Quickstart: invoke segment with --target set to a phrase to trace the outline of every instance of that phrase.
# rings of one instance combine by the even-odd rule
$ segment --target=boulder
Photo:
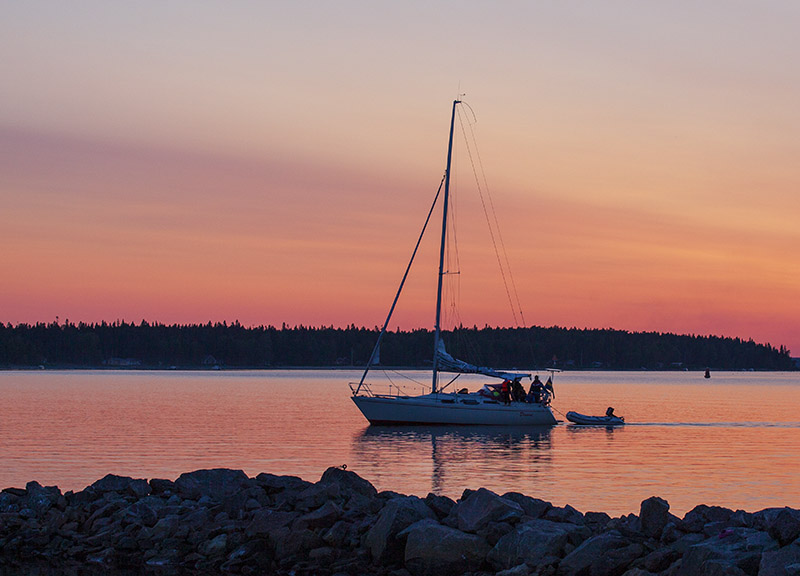
[[[662,572],[668,568],[678,560],[680,556],[676,551],[667,547],[665,548],[658,548],[643,558],[642,565],[645,569],[652,573],[658,573]]]
[[[377,491],[373,485],[368,481],[362,478],[355,473],[338,467],[331,467],[324,472],[319,483],[330,486],[335,486],[340,497],[346,500],[354,494],[360,494],[371,498],[377,495]]]
[[[465,532],[475,533],[492,521],[513,523],[519,520],[523,514],[523,508],[514,501],[503,498],[491,491],[484,488],[480,489],[469,494],[467,498],[459,503],[455,509],[458,529]]]
[[[275,557],[279,560],[294,560],[306,558],[311,550],[322,547],[325,545],[321,537],[314,532],[305,528],[301,528],[296,530],[284,528],[272,533],[271,542],[274,538]]]
[[[298,528],[300,526],[314,530],[321,529],[328,529],[332,527],[341,516],[342,511],[333,501],[328,501],[316,510],[302,516],[296,520],[295,524]]]
[[[157,523],[158,519],[157,513],[145,500],[140,500],[133,503],[122,511],[122,518],[128,523],[135,524],[141,526],[152,527]]]
[[[242,470],[220,469],[206,469],[182,474],[175,482],[175,489],[182,497],[197,500],[204,496],[208,496],[212,500],[218,502],[250,486],[250,480]]]
[[[757,574],[763,553],[777,549],[778,545],[767,533],[749,528],[732,528],[714,537],[709,538],[689,548],[683,557],[677,576],[706,576],[710,574],[709,570],[719,570],[718,574],[737,574],[741,571],[747,574]]]
[[[349,538],[352,525],[348,522],[341,520],[334,524],[326,531],[322,535],[323,541],[330,546],[335,547],[343,547]]]
[[[654,496],[642,501],[640,509],[640,518],[642,533],[649,538],[660,538],[664,528],[669,520],[669,503],[665,500]]]
[[[406,569],[416,576],[455,576],[468,572],[478,571],[491,547],[481,538],[440,524],[432,519],[424,519],[413,524],[403,531],[400,536],[406,536],[404,559]]]
[[[475,534],[479,536],[488,542],[492,547],[504,536],[513,530],[514,526],[507,522],[493,522],[489,522],[489,523]]]
[[[561,556],[570,538],[570,533],[576,533],[582,529],[577,526],[540,519],[536,519],[516,525],[515,529],[499,539],[497,543],[489,553],[487,559],[496,571],[509,569],[523,562],[532,566],[539,565],[549,557],[553,558]]]
[[[594,531],[598,532],[604,529],[612,518],[606,513],[589,511],[584,514],[585,524]]]
[[[42,516],[51,508],[57,505],[63,498],[59,489],[55,486],[42,487],[38,482],[33,481],[27,483],[25,491],[27,493],[23,499],[23,507],[27,508],[35,512],[36,516]]]
[[[578,576],[589,573],[593,576],[609,576],[620,574],[636,560],[645,554],[645,548],[641,543],[631,541],[615,529],[589,538],[564,558],[559,565],[558,574],[565,576]]]
[[[551,503],[546,501],[527,496],[517,492],[510,492],[502,495],[503,498],[515,502],[522,508],[525,515],[535,519],[543,517],[547,512],[547,511],[553,507]]]
[[[175,488],[175,484],[171,480],[154,478],[149,480],[149,484],[151,489],[151,494],[161,494],[174,492]]]
[[[152,535],[154,540],[160,541],[174,536],[180,525],[180,518],[176,515],[170,515],[158,520],[156,524],[152,528]]]
[[[454,500],[445,496],[437,495],[430,493],[426,496],[425,501],[428,506],[436,515],[440,519],[447,517],[451,512],[453,508],[456,504]]]
[[[767,525],[767,531],[771,537],[777,541],[782,547],[796,540],[800,535],[800,511],[789,508],[783,508],[778,511]]]
[[[228,539],[227,534],[223,533],[213,538],[202,543],[198,550],[199,553],[207,557],[221,556],[225,554],[227,549]]]
[[[269,494],[276,494],[288,491],[297,493],[309,487],[312,483],[295,476],[282,476],[266,473],[259,473],[255,479],[256,483]]]
[[[583,514],[573,507],[569,505],[562,507],[552,507],[547,510],[543,517],[544,519],[557,522],[576,524],[585,524],[585,519]]]
[[[124,492],[133,478],[125,476],[120,476],[112,474],[107,474],[107,475],[91,484],[88,488],[100,493],[112,491],[117,492]]]
[[[295,497],[290,500],[286,500],[297,510],[305,512],[316,509],[332,499],[337,499],[339,488],[336,484],[325,484],[320,483],[313,484],[298,493],[292,493]],[[288,492],[281,496],[291,496]],[[278,497],[276,501],[281,501],[282,497]]]
[[[686,514],[683,519],[682,528],[690,532],[703,532],[705,525],[714,522],[727,522],[733,514],[733,510],[717,506],[698,505]]]
[[[531,570],[526,563],[522,563],[514,567],[496,573],[495,576],[528,576],[531,574]]]
[[[762,555],[758,571],[758,576],[795,576],[800,575],[800,541],[794,541],[794,542],[777,550],[765,551]]]
[[[20,497],[25,497],[27,494],[27,489],[23,488],[11,487],[1,489],[0,493],[5,494],[9,494],[13,496]]]
[[[364,537],[364,545],[369,551],[374,562],[378,563],[402,560],[404,552],[405,538],[399,535],[405,528],[418,521],[425,519],[435,519],[435,515],[420,498],[414,496],[394,497],[384,506],[375,522]]]

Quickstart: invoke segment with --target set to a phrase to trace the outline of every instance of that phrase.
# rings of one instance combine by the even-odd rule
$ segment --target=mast
[[[451,166],[454,126],[456,107],[461,101],[456,98],[453,103],[450,128],[444,189],[442,228],[437,291],[433,363],[432,386],[432,393],[437,393],[438,377],[438,352],[440,337],[440,324],[442,292],[444,270],[445,248],[447,236],[447,222],[449,198],[450,171]]]

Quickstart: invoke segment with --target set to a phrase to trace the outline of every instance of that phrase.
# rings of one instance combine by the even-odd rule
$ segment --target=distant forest
[[[237,322],[196,325],[135,324],[117,321],[97,324],[74,323],[0,324],[0,368],[36,367],[57,368],[83,367],[176,368],[234,368],[363,366],[369,358],[380,330],[354,327],[244,327]],[[634,370],[640,369],[661,370],[697,369],[736,370],[793,370],[794,366],[788,350],[737,338],[631,332],[608,329],[584,329],[551,327],[509,328],[457,328],[443,334],[448,350],[452,355],[474,364],[506,368],[540,368]],[[433,331],[420,329],[385,333],[380,350],[380,363],[386,367],[430,367],[433,344]]]

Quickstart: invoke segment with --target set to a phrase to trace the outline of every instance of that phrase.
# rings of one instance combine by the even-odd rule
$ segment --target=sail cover
[[[469,373],[480,374],[496,378],[512,380],[519,378],[531,378],[531,373],[519,373],[499,371],[489,367],[482,367],[476,366],[455,358],[447,352],[443,341],[439,339],[437,354],[438,370],[447,372],[458,373]]]

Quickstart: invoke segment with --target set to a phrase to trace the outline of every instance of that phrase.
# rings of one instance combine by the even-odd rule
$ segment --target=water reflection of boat
[[[501,483],[522,478],[532,479],[541,474],[551,461],[551,439],[552,427],[491,426],[469,426],[369,426],[353,437],[353,452],[364,462],[369,462],[380,469],[391,470],[395,480],[398,470],[406,470],[414,474],[413,483],[418,483],[419,476],[429,471],[431,478],[430,490],[436,494],[450,492],[455,488],[462,489],[477,475],[488,477],[502,476]]]
[[[367,427],[356,436],[356,441],[364,443],[373,442],[426,442],[432,440],[453,440],[465,445],[479,445],[485,448],[498,443],[507,445],[524,444],[531,444],[537,448],[545,448],[549,449],[549,445],[552,428],[548,426],[539,427],[517,426],[496,426],[488,428],[483,426],[393,426]],[[546,446],[539,445],[546,442]]]
[[[433,350],[432,381],[429,393],[413,396],[398,393],[377,393],[366,379],[371,366],[375,364],[381,341],[386,331],[439,196],[437,192],[424,226],[388,315],[360,381],[351,385],[352,400],[371,424],[417,424],[527,426],[555,425],[557,422],[549,406],[552,388],[543,387],[534,401],[521,401],[525,395],[524,389],[519,393],[515,391],[516,402],[509,402],[509,387],[513,384],[521,389],[523,379],[530,379],[531,374],[505,371],[466,362],[452,356],[446,351],[441,329],[443,280],[446,275],[457,275],[449,266],[449,258],[457,251],[449,249],[448,212],[453,138],[457,107],[462,101],[454,100],[450,125],[446,169],[439,190],[443,189],[442,219]],[[479,374],[503,381],[505,402],[499,401],[492,394],[443,392],[448,384],[441,386],[438,380],[440,372],[463,374]],[[491,234],[494,243],[494,233],[499,235],[499,228]],[[509,291],[509,302],[513,300]],[[505,271],[502,275],[505,282]]]

